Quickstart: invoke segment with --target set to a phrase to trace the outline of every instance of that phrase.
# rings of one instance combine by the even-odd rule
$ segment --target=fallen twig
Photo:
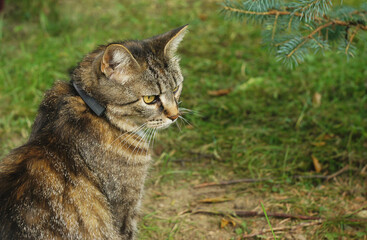
[[[204,183],[194,186],[194,188],[200,188],[214,186],[219,186],[230,185],[240,183],[248,183],[257,182],[273,180],[269,178],[251,179],[245,178],[247,179],[239,179],[224,181],[217,183],[216,182]]]
[[[233,212],[210,211],[207,210],[194,210],[196,211],[191,211],[192,214],[201,214],[226,216],[227,215],[241,217],[261,217],[265,216],[263,212],[249,211],[237,210]],[[296,215],[281,213],[275,213],[267,212],[268,217],[282,218],[286,218],[304,220],[320,220],[321,218],[322,217],[312,216]]]
[[[332,174],[328,175],[313,175],[309,176],[297,175],[293,176],[293,178],[300,179],[306,179],[304,178],[311,179],[316,179],[316,178],[325,180],[327,181],[336,177],[348,170],[350,170],[349,164],[343,167],[343,168],[336,172]]]
[[[214,198],[208,198],[202,199],[197,202],[201,203],[218,203],[225,202],[233,200],[233,198],[223,197],[218,197]]]
[[[209,94],[207,95],[214,96],[224,96],[229,94],[232,90],[231,88],[227,89],[223,89],[210,91],[206,92]]]
[[[244,217],[263,217],[265,216],[263,212],[237,210],[232,212],[217,211],[201,210],[188,210],[183,213],[200,214],[202,214],[220,216]],[[282,213],[275,213],[267,212],[268,217],[281,218],[287,219],[285,218],[300,220],[324,220],[326,219],[320,217],[314,216],[297,215]],[[359,223],[363,223],[367,222],[367,219],[354,218],[350,218],[346,217],[344,221]],[[336,217],[334,218],[329,218],[326,220],[330,220],[341,219],[337,217]]]
[[[273,228],[273,232],[278,232],[287,230],[287,232],[290,232],[295,230],[299,228],[307,227],[311,226],[318,225],[322,224],[322,221],[320,220],[317,221],[304,223],[303,223],[293,226],[289,226]],[[246,234],[242,236],[244,239],[249,238],[255,237],[259,235],[261,235],[265,233],[270,233],[271,231],[271,229],[265,229],[267,230],[262,230],[262,231],[250,234]]]
[[[181,163],[184,162],[190,162],[201,159],[199,158],[189,158],[191,159],[187,158],[184,158],[180,159],[175,159],[170,161],[173,162],[177,162],[175,163],[179,162]]]
[[[205,159],[210,159],[215,158],[215,155],[212,154],[200,153],[192,151],[190,151],[191,156],[192,155],[195,155],[195,157],[190,158],[174,159],[169,161],[177,163],[190,162]]]
[[[250,183],[257,182],[270,181],[274,181],[275,179],[268,178],[264,178],[254,179],[244,178],[246,179],[238,179],[225,181],[219,182],[214,182],[204,183],[194,186],[194,188],[200,188],[216,186],[222,186],[235,184],[240,183]],[[291,178],[298,179],[320,179],[325,180],[327,181],[336,177],[350,169],[350,165],[347,165],[335,173],[328,175],[312,175],[308,176],[306,175],[296,175]]]
[[[277,213],[267,212],[267,214],[269,217],[282,218],[287,218],[305,220],[318,220],[322,218],[315,216],[313,216],[295,215],[282,213]],[[236,213],[235,214],[240,217],[247,217],[248,215],[257,216],[264,216],[264,213],[262,212],[244,211],[238,210],[234,212]]]
[[[347,165],[338,171],[332,174],[327,176],[326,179],[327,180],[329,180],[336,177],[337,176],[348,170],[350,169],[348,168],[350,168],[348,164]]]

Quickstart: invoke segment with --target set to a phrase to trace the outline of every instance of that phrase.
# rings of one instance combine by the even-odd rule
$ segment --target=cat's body
[[[134,239],[139,206],[142,198],[144,182],[150,162],[149,145],[157,129],[166,127],[176,120],[179,114],[177,104],[182,88],[182,76],[174,53],[183,36],[186,26],[144,41],[130,41],[102,46],[92,53],[86,56],[73,73],[71,83],[57,82],[46,94],[42,102],[28,143],[14,150],[0,163],[0,239]],[[105,108],[103,116],[97,116],[87,105],[80,96],[73,83],[79,86]]]

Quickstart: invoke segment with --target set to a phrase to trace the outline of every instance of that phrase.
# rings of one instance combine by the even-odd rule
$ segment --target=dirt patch
[[[264,191],[261,184],[242,184],[233,186],[200,188],[194,188],[195,184],[186,180],[180,180],[156,184],[148,183],[142,209],[143,216],[140,223],[141,233],[140,239],[212,239],[216,240],[235,239],[243,239],[243,236],[263,232],[259,237],[264,238],[273,237],[266,219],[262,216],[241,218],[230,214],[237,210],[262,212],[261,203],[265,206],[266,212],[310,216],[320,216],[324,218],[331,218],[341,216],[357,210],[367,204],[363,182],[355,182],[352,188],[348,180],[336,179],[331,183],[327,183],[309,188],[304,186],[300,187],[289,185],[282,186],[281,192]],[[281,217],[281,218],[270,217],[270,223],[275,230],[278,239],[317,239],[318,233],[324,231],[330,231],[324,229],[323,225],[315,220],[300,220]],[[358,228],[351,228],[347,226],[350,236],[357,236]],[[207,213],[195,213],[199,211]]]
[[[217,216],[204,215],[191,213],[200,210],[206,210],[210,211],[218,209],[224,209],[233,208],[233,203],[229,201],[216,204],[212,206],[210,204],[200,203],[199,201],[204,199],[211,198],[225,197],[230,199],[227,193],[226,189],[217,188],[203,189],[194,189],[186,182],[180,181],[176,187],[169,184],[161,184],[158,186],[152,186],[148,187],[143,205],[144,206],[143,213],[148,214],[153,214],[148,218],[155,219],[160,229],[166,229],[166,233],[170,236],[175,239],[229,239],[233,236],[232,229],[226,228],[220,228],[220,222],[221,218]],[[168,237],[158,233],[151,235],[152,239],[162,239]]]

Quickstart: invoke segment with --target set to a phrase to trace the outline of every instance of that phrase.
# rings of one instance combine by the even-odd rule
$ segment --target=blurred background
[[[189,31],[180,47],[181,65],[185,79],[181,107],[192,109],[192,113],[184,116],[186,120],[160,134],[154,145],[155,161],[148,181],[140,229],[139,239],[237,239],[267,226],[265,218],[244,218],[193,214],[195,209],[221,209],[229,212],[235,209],[260,210],[260,200],[269,211],[318,216],[329,220],[299,232],[295,239],[338,239],[342,237],[361,239],[367,235],[366,225],[347,221],[347,214],[363,212],[367,206],[366,180],[367,168],[367,54],[365,42],[355,40],[359,54],[348,60],[334,50],[323,55],[308,55],[303,64],[292,70],[281,64],[261,43],[261,26],[228,19],[222,13],[222,0],[187,1],[140,0],[136,1],[82,0],[50,0],[38,1],[18,0],[6,2],[0,17],[0,157],[4,156],[12,149],[26,142],[44,91],[50,88],[55,80],[69,80],[68,70],[99,45],[118,40],[147,38],[189,23]],[[198,183],[217,182],[242,178],[269,179],[265,181],[205,189],[194,188]],[[328,182],[321,178],[298,178],[294,176],[330,175],[344,168],[344,173]],[[295,224],[300,222],[283,223],[277,219],[270,219],[273,225]],[[347,1],[357,7],[363,0]],[[210,204],[202,203],[202,199],[215,199]],[[286,231],[277,236],[288,238]]]

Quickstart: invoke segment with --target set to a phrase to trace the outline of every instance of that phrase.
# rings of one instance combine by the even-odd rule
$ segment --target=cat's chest
[[[116,162],[110,165],[104,169],[103,177],[103,181],[106,192],[110,200],[116,200],[130,198],[135,198],[139,196],[144,183],[146,177],[149,163],[145,164],[132,165],[128,164],[124,161]]]
[[[94,171],[101,182],[108,200],[113,202],[115,201],[119,202],[123,200],[128,201],[139,198],[142,190],[149,166],[151,161],[151,157],[148,149],[144,149],[144,154],[137,154],[133,155],[132,152],[137,150],[132,149],[127,151],[116,146],[116,148],[111,148],[106,151],[97,158],[92,161]],[[142,152],[141,148],[139,151]]]
[[[151,160],[149,146],[140,135],[127,133],[111,132],[110,128],[106,126],[105,131],[100,132],[99,139],[88,146],[94,146],[84,150],[86,151],[83,154],[87,163],[99,181],[103,192],[111,205],[124,203],[123,208],[128,208],[128,205],[136,205],[141,197],[144,183]]]

